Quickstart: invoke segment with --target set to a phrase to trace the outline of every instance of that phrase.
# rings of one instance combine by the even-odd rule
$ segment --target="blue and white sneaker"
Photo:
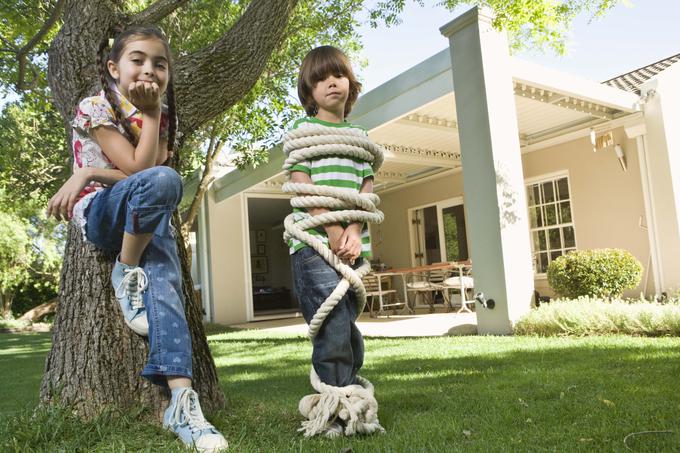
[[[211,424],[206,420],[202,412],[198,398],[198,394],[191,388],[183,388],[174,391],[171,403],[164,413],[163,427],[175,433],[187,447],[195,449],[200,452],[219,452],[228,448],[228,443],[221,433]]]
[[[116,297],[119,303],[124,316],[125,323],[136,333],[142,336],[147,336],[149,328],[147,316],[143,301],[143,292],[148,286],[148,280],[144,270],[140,267],[130,266],[119,262],[118,257],[113,269],[111,278]]]

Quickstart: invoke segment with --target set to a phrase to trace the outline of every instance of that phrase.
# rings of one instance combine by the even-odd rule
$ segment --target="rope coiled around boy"
[[[286,193],[292,193],[291,204],[294,208],[328,208],[329,212],[314,216],[308,215],[301,221],[295,212],[287,216],[284,222],[284,240],[288,241],[292,237],[313,248],[343,277],[337,286],[318,309],[309,325],[308,335],[312,340],[319,331],[326,317],[340,301],[351,285],[357,296],[357,316],[362,313],[366,303],[366,291],[361,278],[371,271],[370,263],[366,261],[356,269],[343,262],[320,240],[305,230],[336,222],[363,222],[382,223],[384,215],[377,207],[381,199],[373,193],[359,193],[350,189],[310,184],[286,182],[281,189]],[[384,431],[378,420],[378,404],[374,396],[373,386],[366,378],[356,375],[357,384],[340,387],[329,385],[322,382],[312,366],[310,373],[310,383],[318,393],[302,397],[298,409],[307,420],[303,421],[300,430],[308,437],[323,433],[330,423],[339,418],[345,423],[344,435],[365,434]],[[286,157],[283,167],[286,177],[290,178],[290,170],[296,163],[317,157],[330,155],[357,158],[370,163],[375,173],[383,163],[383,150],[369,139],[363,131],[353,128],[339,128],[310,123],[308,127],[295,129],[288,132],[284,138],[283,150]]]

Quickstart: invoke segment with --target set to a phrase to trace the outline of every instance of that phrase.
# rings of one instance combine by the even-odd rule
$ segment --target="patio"
[[[368,312],[363,313],[357,322],[357,326],[365,337],[417,337],[457,335],[477,335],[476,313],[462,313],[458,314],[454,312],[447,313],[443,312],[429,313],[427,308],[418,308],[415,315],[392,315],[388,317],[371,318]],[[231,327],[246,330],[258,330],[271,333],[288,333],[306,335],[307,331],[307,326],[302,316],[294,318],[260,321],[232,325]]]

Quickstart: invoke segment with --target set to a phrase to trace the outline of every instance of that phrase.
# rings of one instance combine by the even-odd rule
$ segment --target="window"
[[[560,256],[576,248],[574,226],[571,205],[568,176],[560,176],[555,178],[545,179],[527,185],[527,196],[531,237],[532,254],[535,273],[542,274],[546,272],[550,262]]]

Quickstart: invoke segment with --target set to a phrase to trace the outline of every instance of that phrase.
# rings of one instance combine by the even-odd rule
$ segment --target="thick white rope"
[[[312,339],[316,336],[328,315],[344,296],[351,285],[357,295],[357,316],[362,313],[366,302],[366,291],[361,279],[372,270],[367,260],[356,270],[341,261],[320,239],[306,232],[305,230],[336,222],[366,222],[381,223],[385,215],[376,208],[380,201],[378,195],[358,193],[354,190],[310,184],[286,182],[281,190],[295,195],[291,200],[291,206],[298,208],[327,208],[333,211],[315,216],[304,213],[293,213],[287,216],[284,222],[284,241],[294,238],[311,247],[342,275],[341,281],[318,309],[309,325],[308,335]],[[368,380],[357,375],[355,380],[360,384],[341,387],[336,387],[321,382],[312,365],[310,383],[319,393],[303,397],[299,405],[300,413],[307,418],[300,429],[308,437],[324,433],[331,436],[335,433],[327,428],[338,418],[344,422],[344,435],[384,432],[377,418],[378,406],[372,385]],[[287,157],[283,167],[287,176],[294,165],[302,161],[328,155],[352,157],[370,162],[375,173],[383,162],[383,150],[371,141],[362,130],[351,128],[335,128],[306,122],[302,127],[288,132],[284,139],[284,152]]]

